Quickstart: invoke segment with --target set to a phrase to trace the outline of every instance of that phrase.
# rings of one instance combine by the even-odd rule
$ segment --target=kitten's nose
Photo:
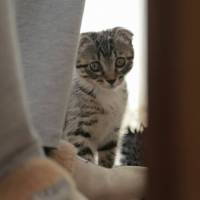
[[[111,79],[106,81],[112,85],[113,85],[116,80],[117,79]]]

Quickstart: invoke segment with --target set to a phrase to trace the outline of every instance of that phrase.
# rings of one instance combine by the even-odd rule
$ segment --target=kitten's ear
[[[80,36],[79,44],[79,48],[82,48],[86,47],[86,46],[91,44],[92,42],[92,41],[88,34],[86,33],[82,33]]]
[[[133,33],[127,29],[121,27],[117,27],[113,29],[115,39],[122,42],[129,44],[130,44],[132,43]]]

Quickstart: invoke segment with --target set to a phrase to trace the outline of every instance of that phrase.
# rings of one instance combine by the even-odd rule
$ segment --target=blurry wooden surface
[[[150,168],[149,177],[148,200],[200,200],[200,105],[200,25],[200,1],[186,0],[170,0],[166,1],[156,0],[149,0],[149,11],[148,15],[149,25],[149,65],[148,72],[149,102],[149,128],[146,137],[146,158],[147,164]]]

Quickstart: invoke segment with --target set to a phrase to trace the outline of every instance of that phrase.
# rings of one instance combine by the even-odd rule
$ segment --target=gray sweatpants
[[[40,145],[47,146],[56,146],[61,136],[69,93],[73,67],[75,63],[77,46],[83,9],[85,1],[76,0],[0,0],[0,38],[1,42],[0,49],[0,147],[0,160],[1,174],[17,163],[22,161],[35,155],[42,155]]]

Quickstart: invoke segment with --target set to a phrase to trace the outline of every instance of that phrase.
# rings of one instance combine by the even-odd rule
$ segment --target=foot
[[[47,159],[38,158],[34,158],[36,159],[31,159],[25,162],[20,166],[16,167],[16,169],[11,171],[5,176],[0,178],[0,195],[1,199],[6,200],[13,200],[11,199],[20,200],[28,200],[26,199],[35,200],[86,200],[77,190],[74,183],[68,174],[66,170],[62,169],[59,165]]]
[[[119,200],[125,199],[128,200],[139,200],[144,197],[146,181],[146,177],[147,169],[144,167],[128,167],[130,166],[117,167],[110,169],[105,168],[91,163],[80,158],[76,154],[76,150],[70,143],[63,142],[58,148],[57,150],[53,150],[50,155],[56,161],[62,166],[69,171],[70,171],[76,183],[79,190],[91,200],[114,200],[112,199]]]

